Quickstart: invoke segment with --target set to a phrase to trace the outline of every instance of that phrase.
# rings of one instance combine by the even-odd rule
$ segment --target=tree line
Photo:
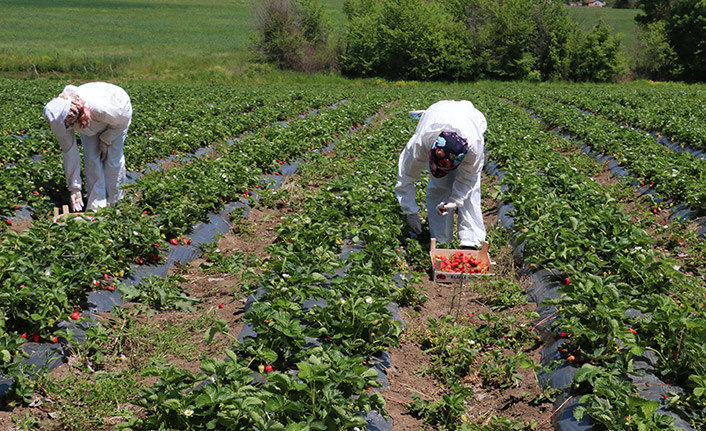
[[[273,64],[280,68],[307,71],[340,70],[343,75],[354,77],[381,77],[389,79],[470,81],[483,79],[544,81],[561,80],[607,82],[631,73],[640,77],[664,79],[703,79],[706,55],[703,18],[706,6],[704,0],[642,0],[640,5],[645,15],[639,15],[641,55],[630,71],[620,51],[620,38],[611,34],[609,26],[601,22],[588,32],[582,31],[570,18],[561,1],[544,0],[344,0],[344,11],[347,19],[345,29],[335,35],[320,0],[262,0],[256,10],[256,35],[252,46],[258,60]]]

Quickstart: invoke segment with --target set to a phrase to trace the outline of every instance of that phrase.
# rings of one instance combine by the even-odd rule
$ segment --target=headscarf
[[[454,132],[447,132],[443,131],[436,139],[430,150],[429,159],[430,171],[433,176],[438,178],[443,177],[453,170],[457,168],[463,160],[469,150],[469,146],[466,140]]]
[[[70,101],[70,108],[65,120],[64,123],[67,128],[71,127],[78,122],[79,128],[85,128],[89,126],[91,119],[91,113],[89,108],[85,103],[85,101],[73,92],[66,92],[59,96],[62,97],[68,97]]]

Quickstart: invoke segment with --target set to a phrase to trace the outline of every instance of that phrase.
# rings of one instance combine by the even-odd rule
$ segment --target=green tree
[[[604,22],[600,21],[598,25],[591,30],[579,44],[572,57],[572,78],[577,80],[586,81],[590,81],[605,82],[615,78],[623,71],[623,65],[619,54],[620,44],[620,39],[611,35],[610,29]]]
[[[669,79],[679,75],[684,71],[678,61],[677,55],[669,42],[666,30],[666,21],[657,21],[643,26],[639,36],[640,54],[637,60],[635,67],[636,72],[642,76],[647,76],[654,79],[663,80]]]
[[[536,59],[534,67],[541,75],[543,80],[564,79],[569,77],[571,62],[571,52],[576,46],[580,33],[576,24],[570,19],[566,10],[559,3],[550,1],[539,1],[533,6],[535,25],[535,30],[530,39],[530,49]]]
[[[680,64],[684,70],[684,77],[690,80],[704,80],[706,76],[706,0],[676,0],[671,10],[670,16],[666,21],[666,29],[671,45],[676,53]]]
[[[453,75],[467,64],[464,59],[468,58],[469,50],[463,40],[463,26],[457,21],[438,3],[413,0],[380,1],[376,2],[367,1],[347,0],[345,10],[348,15],[348,23],[344,37],[345,48],[339,59],[342,71],[348,74],[364,76],[382,76],[394,79],[417,79],[415,80],[467,78]]]

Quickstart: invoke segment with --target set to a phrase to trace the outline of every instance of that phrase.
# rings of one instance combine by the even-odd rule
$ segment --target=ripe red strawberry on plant
[[[170,243],[173,245],[178,245],[178,240],[176,238],[172,238],[171,240],[170,238]]]
[[[70,317],[74,320],[78,320],[80,317],[80,313],[77,311],[76,311],[72,313]]]

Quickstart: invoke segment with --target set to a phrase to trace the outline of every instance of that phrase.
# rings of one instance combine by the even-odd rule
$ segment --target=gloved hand
[[[441,215],[445,215],[457,207],[458,206],[454,203],[450,203],[442,202],[437,207],[437,212]]]
[[[80,190],[75,190],[71,192],[70,197],[70,201],[71,207],[73,212],[81,211],[83,208],[83,202]]]
[[[407,214],[406,219],[407,219],[407,223],[411,229],[415,234],[421,234],[422,230],[421,221],[418,213],[413,213],[411,214]]]
[[[102,141],[99,142],[99,146],[98,148],[100,156],[100,160],[103,161],[106,159],[109,145],[105,143]]]

